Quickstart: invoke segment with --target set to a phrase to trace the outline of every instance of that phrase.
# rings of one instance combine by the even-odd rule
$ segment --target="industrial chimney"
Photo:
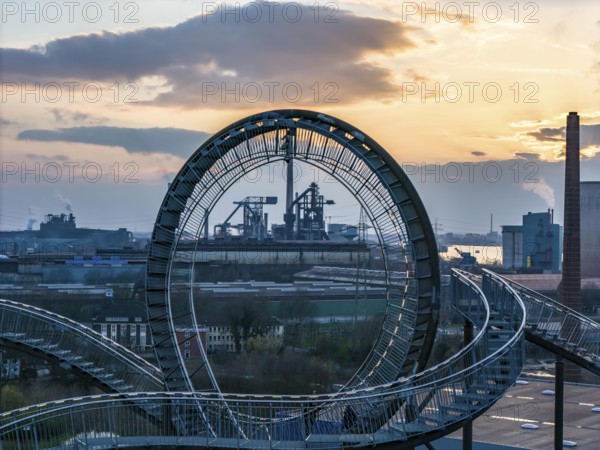
[[[564,305],[578,311],[582,310],[581,293],[581,263],[580,200],[580,130],[579,117],[576,112],[570,112],[567,118],[566,141],[565,187],[564,206],[563,264],[562,269],[562,278],[560,292],[560,299]],[[568,336],[576,339],[581,332],[578,321],[572,320],[562,324],[561,334],[564,339]],[[567,362],[564,367],[564,380],[575,382],[581,381],[581,368],[572,363]],[[557,380],[563,377],[558,375],[558,361],[557,364]]]
[[[561,301],[570,308],[580,311],[582,306],[581,299],[581,280],[580,215],[580,132],[579,117],[576,112],[570,112],[567,118],[566,145],[565,185],[564,208],[563,262],[562,277]]]

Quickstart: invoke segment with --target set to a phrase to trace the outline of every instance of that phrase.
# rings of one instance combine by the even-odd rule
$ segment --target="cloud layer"
[[[370,56],[404,51],[416,46],[407,35],[412,28],[398,22],[359,16],[339,10],[334,17],[335,23],[324,23],[323,18],[318,21],[306,10],[297,22],[276,14],[272,17],[265,13],[256,21],[244,20],[248,13],[240,14],[241,20],[236,20],[235,15],[196,16],[174,26],[147,28],[125,33],[104,32],[99,34],[77,35],[51,41],[42,46],[35,46],[28,49],[2,48],[0,54],[5,80],[10,81],[39,76],[52,80],[137,81],[145,77],[158,76],[166,80],[163,91],[154,101],[159,104],[197,106],[203,92],[203,83],[252,83],[277,82],[282,84],[292,82],[308,87],[316,83],[334,82],[345,102],[364,98],[383,97],[397,91],[392,72],[369,61]]]
[[[539,142],[564,142],[566,134],[566,127],[561,127],[557,128],[541,128],[531,132],[525,133],[529,136],[534,138]],[[580,130],[581,131],[580,138],[581,148],[584,149],[594,146],[600,146],[600,124],[595,124],[591,125],[581,125]]]
[[[32,129],[19,132],[17,139],[22,140],[49,142],[66,142],[92,144],[105,146],[122,147],[131,153],[146,153],[155,152],[172,154],[180,157],[187,158],[211,135],[208,133],[176,128],[151,128],[143,129],[102,126],[95,126],[91,127],[81,127],[63,128],[56,130]]]

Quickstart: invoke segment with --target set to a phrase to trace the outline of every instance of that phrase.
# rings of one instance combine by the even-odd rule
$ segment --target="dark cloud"
[[[53,161],[61,161],[59,162],[69,161],[69,160],[68,156],[61,154],[53,155],[55,156],[46,155],[31,153],[26,153],[25,157],[32,160]]]
[[[487,155],[487,153],[482,151],[473,151],[472,150],[471,155],[479,157],[482,157]]]
[[[57,123],[76,122],[86,122],[89,124],[100,124],[106,122],[105,118],[98,117],[91,114],[81,112],[77,111],[72,111],[65,109],[53,108],[50,110],[53,115],[55,120]]]
[[[37,129],[25,130],[18,134],[18,140],[26,140],[48,142],[69,142],[122,147],[131,153],[139,153],[154,152],[167,153],[186,158],[190,156],[210,135],[207,133],[183,129],[171,128],[155,128],[141,129],[100,126],[86,127],[63,128],[56,130],[45,130]]]
[[[525,159],[530,160],[539,160],[541,159],[540,155],[536,153],[522,152],[518,152],[514,154],[516,157]]]
[[[537,140],[541,142],[549,142],[564,141],[565,137],[565,126],[560,128],[541,128],[535,131],[525,133],[529,136],[533,137]]]
[[[158,103],[173,104],[197,103],[200,82],[281,82],[295,82],[309,86],[313,83],[336,82],[344,102],[362,97],[385,96],[398,91],[391,71],[363,61],[365,56],[375,53],[382,54],[407,50],[415,46],[407,35],[412,29],[407,25],[386,20],[358,16],[346,11],[338,11],[335,16],[337,23],[315,22],[313,15],[303,14],[298,22],[292,23],[277,15],[271,21],[265,8],[265,14],[255,23],[245,20],[236,21],[234,16],[222,17],[218,14],[207,16],[196,16],[176,25],[162,28],[156,27],[121,33],[105,32],[87,35],[77,35],[50,41],[46,45],[22,49],[8,48],[0,49],[0,57],[4,70],[3,78],[44,76],[49,79],[93,80],[111,82],[118,80],[136,81],[146,76],[165,76],[170,91],[159,96]]]
[[[0,119],[0,126],[3,126],[16,125],[16,122],[15,122],[1,118]]]
[[[527,136],[530,136],[541,142],[565,142],[566,137],[565,133],[566,131],[566,127],[562,127],[558,128],[541,128],[535,131],[526,133]],[[580,143],[582,149],[593,146],[600,146],[600,124],[595,124],[591,125],[581,125],[580,130]]]

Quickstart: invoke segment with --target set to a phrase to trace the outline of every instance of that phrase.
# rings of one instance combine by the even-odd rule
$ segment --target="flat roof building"
[[[531,270],[537,270],[541,272],[557,272],[561,270],[562,241],[562,228],[557,224],[553,223],[553,210],[548,210],[547,212],[535,213],[530,212],[523,216],[522,226],[514,225],[502,227],[503,243],[503,269],[518,269],[525,268]]]
[[[581,182],[580,194],[581,202],[581,264],[582,276],[587,277],[600,277],[600,181],[592,182]]]

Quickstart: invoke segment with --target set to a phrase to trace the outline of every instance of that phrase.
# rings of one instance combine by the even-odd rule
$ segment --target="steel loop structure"
[[[234,183],[250,172],[267,164],[297,160],[315,167],[339,181],[363,207],[377,235],[382,251],[382,259],[387,273],[394,271],[406,274],[406,283],[396,284],[387,279],[387,308],[381,333],[369,356],[345,389],[377,386],[417,372],[424,368],[434,340],[439,306],[440,279],[435,238],[424,207],[414,188],[396,161],[375,141],[349,124],[333,117],[315,112],[300,110],[277,110],[254,115],[241,120],[216,133],[191,156],[171,184],[159,210],[149,248],[146,284],[147,305],[157,358],[167,389],[173,391],[191,391],[199,389],[218,392],[218,384],[203,354],[207,384],[195,387],[185,365],[176,332],[177,327],[196,329],[199,321],[194,306],[194,289],[178,294],[175,282],[186,282],[193,287],[195,255],[201,233],[210,213],[219,199]]]
[[[158,368],[81,325],[41,309],[13,302],[0,301],[0,344],[39,355],[54,363],[66,363],[109,393],[43,403],[0,414],[0,450],[12,449],[182,447],[272,449],[334,449],[385,446],[408,449],[450,433],[482,414],[516,382],[525,361],[525,337],[592,370],[598,370],[597,338],[600,325],[552,301],[485,269],[479,277],[456,269],[452,274],[452,305],[474,331],[470,340],[456,353],[442,363],[426,369],[437,326],[440,286],[437,250],[431,224],[415,190],[395,160],[370,137],[341,120],[315,112],[299,110],[279,110],[249,116],[218,132],[193,154],[170,185],[159,210],[148,251],[146,298]],[[196,339],[203,363],[191,374],[181,352],[181,330],[196,330],[204,319],[194,307],[203,300],[197,289],[199,238],[216,203],[239,178],[264,165],[294,160],[309,164],[334,177],[357,199],[371,221],[381,248],[383,270],[364,270],[365,283],[385,288],[387,304],[381,330],[368,357],[345,386],[337,392],[315,395],[242,394],[221,392],[198,333],[184,339]],[[304,277],[316,276],[348,281],[353,272],[324,264],[304,273]],[[199,385],[191,381],[196,373],[204,374]]]

